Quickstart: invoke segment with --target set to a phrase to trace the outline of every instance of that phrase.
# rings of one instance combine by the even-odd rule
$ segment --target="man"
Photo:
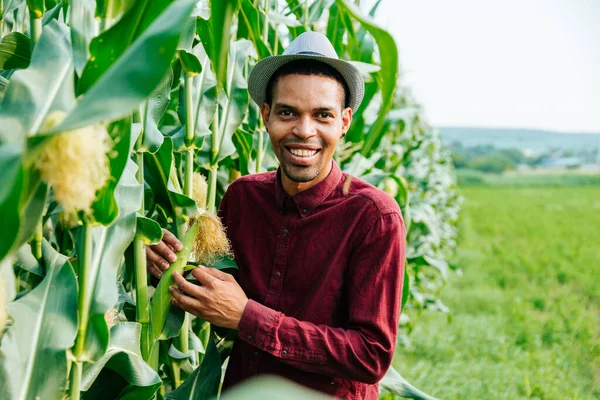
[[[405,253],[405,229],[398,205],[389,195],[354,177],[347,194],[342,190],[347,177],[332,159],[337,142],[346,134],[364,93],[361,73],[352,64],[339,60],[326,36],[309,31],[298,37],[281,56],[268,57],[256,65],[249,78],[249,93],[261,108],[262,117],[280,165],[278,171],[241,177],[230,185],[221,203],[220,216],[225,224],[239,270],[236,279],[215,269],[199,267],[193,273],[203,286],[191,284],[176,273],[175,280],[178,288],[172,288],[173,304],[216,325],[236,329],[238,334],[230,359],[224,383],[225,389],[257,374],[277,374],[316,390],[345,399],[378,399],[377,382],[384,376],[392,360],[399,317]],[[163,264],[172,255],[164,243],[161,248],[149,249],[149,258]],[[175,247],[177,243],[171,235],[164,239]]]

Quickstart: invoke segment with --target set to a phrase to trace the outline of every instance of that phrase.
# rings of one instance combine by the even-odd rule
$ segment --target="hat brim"
[[[361,103],[364,96],[364,82],[362,74],[357,67],[346,61],[324,56],[300,54],[271,56],[263,59],[256,64],[250,74],[248,80],[248,90],[252,99],[260,106],[267,100],[266,91],[268,83],[275,72],[282,66],[292,61],[304,59],[319,61],[325,63],[338,71],[346,82],[349,92],[349,106],[355,114]]]

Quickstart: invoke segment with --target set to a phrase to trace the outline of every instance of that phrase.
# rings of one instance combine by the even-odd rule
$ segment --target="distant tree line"
[[[583,148],[579,151],[564,149],[553,149],[534,155],[527,156],[521,149],[515,148],[499,148],[489,144],[473,146],[466,146],[459,142],[453,142],[450,147],[453,164],[456,169],[470,169],[488,173],[500,174],[507,171],[516,169],[518,165],[526,165],[530,167],[542,167],[547,166],[547,161],[559,158],[571,158],[577,160],[576,166],[585,163],[595,163],[598,159],[598,148]],[[566,167],[573,167],[573,165],[566,165]]]
[[[451,153],[454,166],[458,169],[466,168],[478,170],[482,172],[499,174],[509,170],[515,169],[517,165],[530,162],[532,160],[525,156],[521,150],[513,148],[509,149],[500,149],[490,145],[481,145],[470,147],[466,147],[458,142],[454,142],[451,146]]]

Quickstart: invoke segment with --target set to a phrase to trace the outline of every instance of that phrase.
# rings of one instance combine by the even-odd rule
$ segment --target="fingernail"
[[[159,272],[157,275],[157,276],[159,280],[162,276],[162,273]]]
[[[168,269],[169,267],[169,263],[165,262],[162,262],[161,265],[164,270]]]
[[[171,254],[170,256],[169,254],[169,259],[171,262],[175,262],[177,259],[176,255],[175,254]]]
[[[172,285],[170,286],[169,287],[169,291],[172,291],[170,292],[174,291],[174,286]]]
[[[181,243],[177,243],[175,246],[176,250],[179,251],[183,249],[183,247]]]

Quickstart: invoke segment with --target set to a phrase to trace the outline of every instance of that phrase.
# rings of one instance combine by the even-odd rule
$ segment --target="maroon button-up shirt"
[[[237,280],[250,300],[242,316],[224,381],[224,389],[258,374],[272,374],[279,375],[316,390],[344,399],[378,399],[377,383],[387,371],[393,356],[399,319],[405,255],[405,229],[398,205],[393,198],[373,186],[354,178],[347,196],[342,191],[346,176],[334,162],[329,176],[317,185],[294,196],[287,195],[282,186],[279,174],[274,172],[245,176],[230,184],[221,204],[220,215],[226,226],[238,267]]]

